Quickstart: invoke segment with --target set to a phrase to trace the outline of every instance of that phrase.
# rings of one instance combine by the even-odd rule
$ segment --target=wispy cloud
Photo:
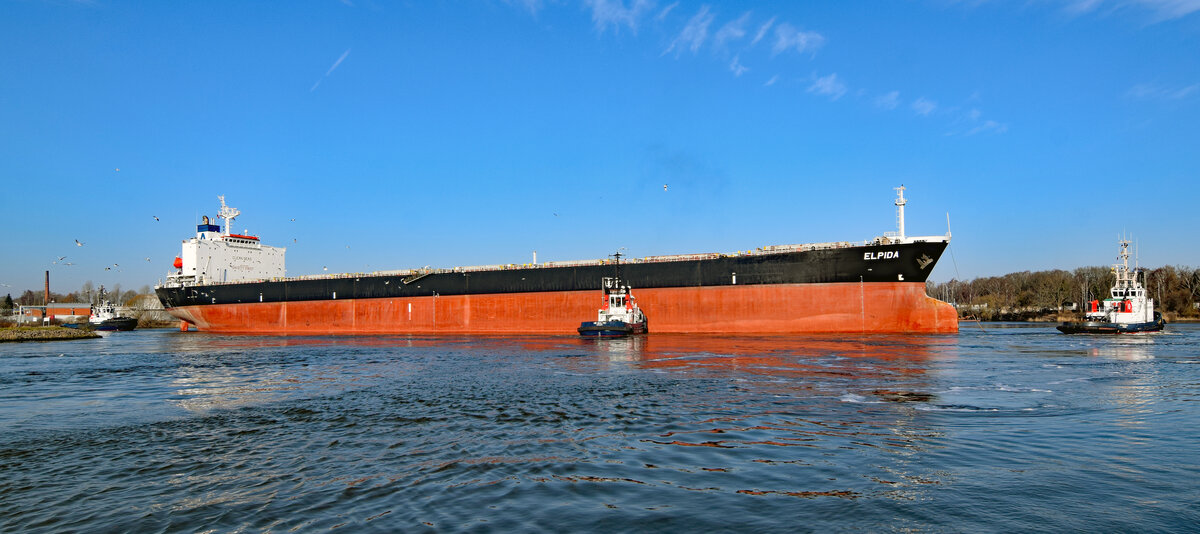
[[[593,22],[597,31],[603,33],[610,25],[617,33],[623,25],[627,27],[636,35],[639,22],[643,15],[653,7],[653,2],[649,0],[631,0],[630,5],[626,6],[624,0],[585,0],[585,4],[591,8]]]
[[[800,53],[810,50],[814,51],[824,43],[825,38],[820,33],[803,31],[795,28],[787,23],[780,23],[775,30],[775,35],[776,39],[773,48],[773,53],[778,54],[790,50],[794,50]]]
[[[510,5],[519,5],[523,7],[532,14],[536,16],[543,6],[543,0],[503,0]],[[348,2],[350,0],[341,0],[344,2]]]
[[[735,55],[730,64],[729,69],[734,73],[735,77],[739,77],[750,69],[741,64],[739,60],[739,56]]]
[[[875,106],[882,109],[892,110],[899,106],[899,91],[891,91],[891,92],[881,95],[874,99]]]
[[[1152,83],[1142,83],[1134,86],[1127,91],[1127,96],[1132,98],[1146,100],[1156,99],[1159,100],[1177,100],[1185,98],[1200,91],[1200,83],[1190,85],[1183,87],[1166,87]]]
[[[324,79],[334,72],[347,57],[351,50],[347,49],[332,65],[322,77],[314,84],[310,90],[311,93],[316,90]]]
[[[807,88],[807,92],[824,96],[829,96],[831,100],[836,100],[843,96],[847,90],[845,84],[839,80],[835,72],[830,75],[818,78]]]
[[[746,29],[750,16],[750,12],[746,12],[742,16],[723,25],[714,35],[714,46],[723,47],[726,43],[739,40],[746,35]]]
[[[700,8],[698,13],[692,17],[684,28],[663,53],[663,56],[674,51],[677,56],[687,49],[694,53],[702,46],[708,35],[708,29],[714,19],[713,15],[709,13],[709,7],[705,5]]]
[[[1062,9],[1071,15],[1080,15],[1090,13],[1095,11],[1140,8],[1150,12],[1158,22],[1185,17],[1200,10],[1200,0],[1065,0],[1066,6]]]
[[[965,133],[966,136],[970,136],[986,132],[1003,133],[1007,131],[1007,125],[1002,124],[992,120],[986,120],[971,129]]]
[[[777,17],[773,17],[760,26],[760,27],[750,45],[754,45],[762,40],[774,23]]]
[[[676,1],[668,5],[663,9],[659,13],[655,18],[655,20],[660,21],[664,19],[670,12],[678,6],[680,2]]]
[[[937,102],[921,97],[914,100],[911,104],[911,109],[919,115],[923,116],[927,116],[937,109]]]
[[[779,77],[778,75],[774,75],[768,80],[764,83],[764,86],[768,86],[766,87],[772,86],[778,81]]]

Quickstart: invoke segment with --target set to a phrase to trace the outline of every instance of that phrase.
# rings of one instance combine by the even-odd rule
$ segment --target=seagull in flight
[[[85,244],[76,239],[75,240],[75,244],[80,247],[81,247]]]
[[[666,191],[668,190],[668,184],[664,184],[663,186],[663,190]]]
[[[155,216],[152,216],[155,221],[159,221],[160,220],[159,217]]]
[[[291,218],[290,220],[291,222],[295,222],[295,218]]]
[[[151,260],[151,258],[147,257],[146,256],[145,261],[150,262]]]
[[[62,256],[64,257],[58,257],[58,261],[61,261],[66,259],[66,256]]]

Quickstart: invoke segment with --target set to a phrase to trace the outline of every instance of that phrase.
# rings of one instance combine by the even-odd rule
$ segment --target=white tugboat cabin
[[[632,295],[630,286],[617,277],[604,277],[603,282],[603,290],[604,296],[603,307],[598,310],[597,320],[593,322],[588,321],[582,322],[578,329],[579,335],[600,337],[619,336],[634,334],[641,334],[647,332],[647,322],[644,314],[637,305],[636,298]]]
[[[1121,250],[1119,256],[1121,263],[1114,264],[1113,269],[1115,281],[1111,289],[1109,299],[1088,301],[1083,322],[1065,322],[1056,328],[1065,333],[1125,333],[1152,332],[1162,330],[1165,324],[1160,314],[1154,311],[1154,301],[1148,297],[1144,286],[1145,270],[1139,267],[1129,268],[1129,240],[1121,239],[1119,243]]]

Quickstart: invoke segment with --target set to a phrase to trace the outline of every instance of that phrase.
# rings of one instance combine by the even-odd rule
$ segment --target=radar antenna
[[[225,195],[218,195],[221,205],[221,207],[218,213],[218,217],[225,219],[225,223],[224,234],[227,235],[232,232],[233,222],[236,217],[240,215],[240,211],[225,204]]]

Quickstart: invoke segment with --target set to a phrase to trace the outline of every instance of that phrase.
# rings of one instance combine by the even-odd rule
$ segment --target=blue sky
[[[895,229],[894,186],[907,186],[909,235],[942,234],[949,214],[955,240],[932,276],[937,280],[1112,263],[1120,231],[1138,240],[1142,265],[1200,264],[1195,212],[1200,184],[1200,0],[769,2],[615,1],[228,2],[0,1],[0,197],[7,231],[0,233],[0,293],[41,287],[42,270],[50,269],[55,291],[72,291],[84,281],[135,288],[161,279],[201,215],[215,215],[218,194],[243,213],[234,226],[288,249],[288,274],[522,262],[598,258],[622,247],[632,256],[744,250],[762,245],[867,239]]]

